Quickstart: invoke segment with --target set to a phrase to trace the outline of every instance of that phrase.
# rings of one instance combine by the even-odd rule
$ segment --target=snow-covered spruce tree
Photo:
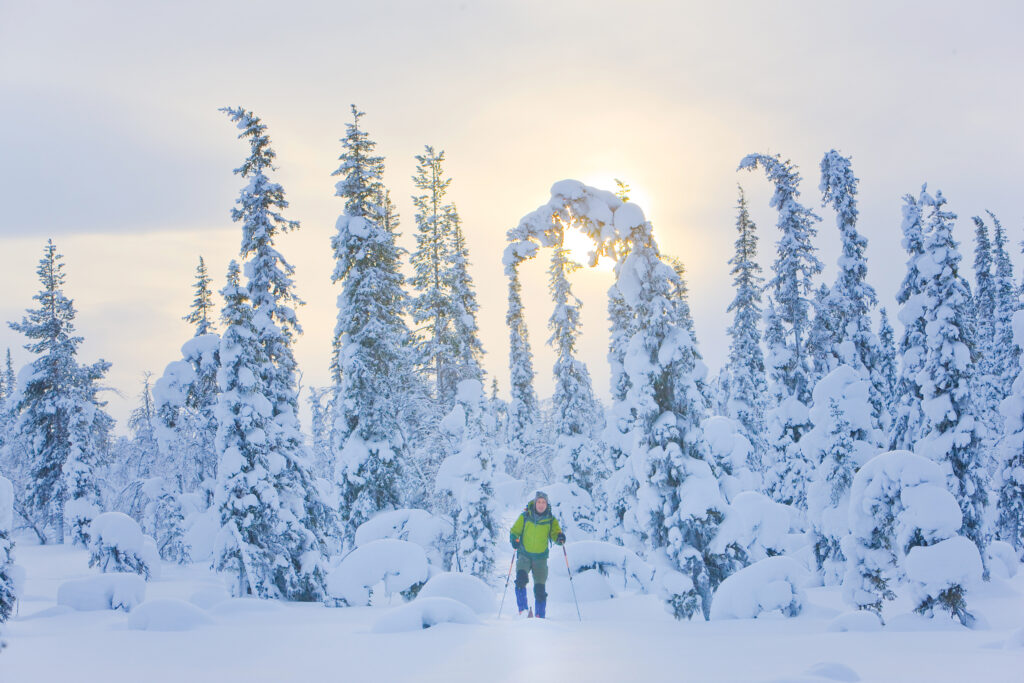
[[[246,299],[252,311],[251,323],[263,361],[254,367],[259,372],[256,385],[270,405],[269,428],[265,433],[270,456],[270,480],[276,491],[280,527],[276,532],[286,553],[277,555],[274,580],[282,598],[298,600],[320,600],[325,594],[325,558],[327,537],[335,525],[335,514],[325,502],[315,478],[298,421],[298,372],[292,346],[301,330],[293,307],[302,303],[294,293],[292,277],[294,270],[275,246],[275,237],[299,228],[298,222],[285,219],[281,211],[288,207],[283,188],[268,177],[275,157],[264,123],[250,111],[226,108],[225,111],[241,132],[239,137],[249,143],[249,155],[235,173],[248,180],[232,211],[232,219],[242,225],[241,257],[245,259]]]
[[[372,154],[376,145],[359,125],[363,113],[352,106],[353,119],[342,141],[341,166],[332,174],[340,177],[335,194],[345,200],[344,212],[338,218],[332,244],[336,263],[331,282],[341,283],[331,371],[337,388],[335,412],[338,457],[334,479],[340,488],[343,542],[351,549],[357,527],[379,511],[401,506],[399,486],[406,446],[399,427],[398,400],[414,388],[411,336],[403,318],[407,303],[400,266],[401,249],[396,245],[397,217],[389,218],[382,181],[383,158]]]
[[[165,465],[160,474],[173,483],[179,493],[200,491],[207,506],[212,502],[212,488],[216,475],[217,454],[215,444],[217,426],[215,416],[218,389],[216,376],[219,365],[219,337],[215,332],[211,281],[204,260],[200,255],[194,285],[194,296],[189,313],[182,318],[194,326],[194,336],[181,347],[182,359],[169,364],[153,386],[154,409],[156,413],[155,432],[161,458]]]
[[[539,403],[533,385],[534,376],[533,359],[523,309],[520,281],[517,264],[506,264],[505,272],[509,280],[508,308],[506,316],[510,342],[509,359],[510,379],[509,430],[508,437],[511,462],[505,464],[512,476],[521,476],[537,466],[531,459],[534,437],[540,417]]]
[[[924,253],[924,227],[922,223],[922,215],[926,196],[926,186],[922,186],[919,196],[905,195],[902,211],[902,245],[908,255],[906,263],[907,271],[896,296],[900,309],[897,316],[904,328],[898,348],[899,370],[892,412],[893,418],[889,436],[889,448],[895,450],[910,450],[922,434],[924,417],[922,411],[922,396],[917,377],[923,366],[926,322],[923,311],[924,277],[920,270],[920,263]]]
[[[21,455],[26,460],[24,490],[26,514],[40,517],[44,525],[52,528],[56,543],[64,543],[66,521],[71,527],[73,542],[86,544],[88,524],[98,511],[99,493],[93,474],[99,441],[111,421],[96,398],[97,384],[111,365],[104,361],[85,366],[79,366],[76,355],[83,338],[74,335],[75,307],[62,291],[65,280],[63,258],[49,240],[37,270],[43,288],[34,297],[40,308],[30,309],[20,323],[8,323],[12,329],[22,333],[31,341],[24,347],[37,356],[19,377],[20,390],[14,401],[15,420],[8,444],[20,443],[27,451]]]
[[[480,341],[477,320],[479,308],[474,282],[469,272],[469,253],[459,217],[453,205],[448,216],[450,227],[450,264],[446,272],[446,278],[453,302],[454,314],[452,324],[454,347],[454,365],[456,377],[460,380],[473,379],[483,382],[484,374],[481,364],[484,351]]]
[[[13,520],[14,491],[12,483],[6,478],[0,475],[0,624],[6,622],[12,616],[17,598],[16,583],[14,573],[13,551],[14,545],[12,534],[14,525]]]
[[[185,564],[191,561],[191,547],[185,539],[186,526],[185,521],[185,512],[180,495],[173,483],[162,477],[155,477],[146,481],[143,485],[144,492],[148,500],[143,515],[143,529],[154,539],[160,559],[181,564]]]
[[[413,291],[409,304],[409,313],[416,327],[415,343],[418,363],[428,377],[432,377],[435,397],[444,405],[450,405],[457,383],[455,375],[447,365],[454,360],[453,324],[455,315],[451,293],[448,289],[445,274],[450,259],[448,234],[451,228],[447,218],[452,207],[444,200],[452,179],[445,177],[443,168],[444,152],[427,145],[424,154],[416,156],[417,165],[413,180],[415,188],[423,193],[413,197],[416,228],[415,236],[416,248],[409,257],[414,271],[409,281]]]
[[[977,365],[972,374],[974,402],[986,436],[998,429],[998,405],[1003,397],[1000,390],[1003,380],[995,375],[995,329],[996,297],[994,288],[992,246],[987,227],[979,216],[972,219],[975,226],[975,252],[974,265],[976,288],[972,294],[972,304],[966,311],[970,317],[969,334],[978,357]]]
[[[311,414],[311,449],[316,476],[329,480],[333,475],[334,468],[331,444],[331,422],[329,408],[330,395],[332,390],[328,387],[310,387],[307,399]]]
[[[475,575],[487,582],[492,581],[495,562],[495,549],[501,529],[494,501],[494,487],[495,465],[492,455],[496,449],[486,436],[493,431],[492,419],[480,382],[476,380],[463,380],[457,385],[454,408],[443,421],[443,426],[458,443],[457,451],[443,462],[437,474],[437,489],[451,494],[453,504],[456,554],[453,569]]]
[[[804,433],[811,428],[808,406],[793,396],[787,396],[784,384],[774,381],[768,384],[769,400],[777,407],[766,411],[765,418],[768,447],[762,459],[763,483],[763,492],[775,501],[802,509],[806,503],[805,487],[812,468],[803,451],[794,442],[795,435]],[[784,365],[789,355],[785,345],[785,335],[782,321],[773,300],[769,295],[764,314],[766,358],[770,376]]]
[[[740,186],[737,209],[738,213],[736,225],[738,236],[735,242],[735,252],[730,261],[735,295],[727,310],[734,315],[728,331],[730,339],[728,360],[722,374],[726,392],[726,415],[742,425],[744,435],[753,445],[753,464],[759,472],[761,457],[765,449],[765,420],[764,416],[767,393],[764,356],[761,347],[760,321],[762,316],[762,298],[763,279],[757,259],[757,239],[756,226],[750,217],[744,192]]]
[[[996,216],[987,212],[994,225],[993,236],[993,259],[994,263],[993,288],[995,298],[994,325],[993,363],[992,372],[1000,382],[997,386],[1001,400],[1009,395],[1012,383],[1019,365],[1020,349],[1014,342],[1013,319],[1015,312],[1021,308],[1017,283],[1013,274],[1013,268],[1006,246],[1006,237],[1005,230]]]
[[[959,532],[976,544],[981,555],[985,556],[983,517],[988,498],[979,423],[971,390],[973,369],[977,358],[969,328],[971,299],[969,286],[959,273],[960,254],[952,230],[956,215],[945,209],[946,201],[940,191],[928,199],[928,229],[925,235],[924,254],[920,261],[920,272],[924,280],[922,304],[925,326],[924,355],[918,376],[925,422],[921,436],[914,445],[914,452],[940,464],[963,514],[963,525]]]
[[[777,501],[802,503],[802,488],[791,492],[770,476],[780,462],[793,457],[793,447],[810,427],[806,420],[806,407],[811,399],[813,369],[807,346],[810,329],[810,313],[813,277],[821,272],[822,265],[811,242],[816,233],[814,225],[820,219],[798,201],[800,176],[795,166],[777,155],[751,154],[742,160],[738,169],[763,169],[776,188],[770,204],[778,210],[778,225],[781,235],[777,243],[777,255],[773,265],[773,276],[767,284],[772,293],[771,321],[766,326],[766,334],[771,325],[777,325],[778,339],[765,341],[769,344],[769,381],[779,387],[768,391],[779,398],[766,414],[768,449],[766,469],[769,473],[766,487]]]
[[[269,375],[267,354],[258,342],[253,313],[246,291],[239,283],[239,266],[234,260],[229,265],[226,287],[220,291],[226,303],[221,316],[224,329],[221,339],[219,381],[217,448],[220,454],[214,500],[220,512],[221,528],[214,553],[214,568],[237,577],[230,589],[235,596],[283,597],[282,583],[288,583],[288,550],[283,538],[283,507],[273,478],[283,465],[282,458],[272,456],[270,432],[274,431],[271,402],[264,393],[263,377]]]
[[[202,256],[200,256],[196,272],[194,288],[195,294],[189,314],[183,317],[185,321],[195,326],[195,336],[200,336],[214,332],[212,292],[210,286],[212,281],[209,275]]]
[[[838,585],[842,579],[846,560],[840,548],[841,539],[849,533],[848,513],[850,488],[854,474],[860,466],[878,452],[877,444],[882,438],[875,425],[871,401],[872,385],[863,371],[842,363],[816,384],[810,416],[814,426],[801,442],[801,448],[814,468],[807,486],[808,523],[812,533],[816,563],[826,585]]]
[[[709,549],[725,504],[711,469],[703,456],[700,422],[704,414],[704,398],[699,390],[694,343],[676,303],[682,286],[674,269],[662,260],[652,236],[651,227],[637,206],[571,180],[554,184],[550,201],[522,219],[510,233],[504,260],[510,278],[521,261],[535,256],[540,246],[553,246],[564,228],[578,226],[595,241],[597,254],[618,257],[620,243],[629,242],[625,258],[616,261],[617,290],[642,323],[627,337],[624,368],[630,377],[626,398],[613,407],[614,419],[628,424],[618,446],[629,457],[620,472],[625,474],[609,490],[626,489],[632,480],[637,492],[621,521],[622,535],[640,537],[650,560],[661,566],[661,593],[675,616],[689,617],[710,607],[709,598],[717,582],[728,570],[728,558],[718,558]],[[609,505],[616,506],[618,501],[609,497]]]
[[[884,408],[883,395],[883,381],[876,373],[879,345],[870,320],[870,313],[877,304],[875,289],[867,281],[866,238],[857,231],[858,210],[856,197],[858,180],[853,174],[849,159],[832,149],[822,158],[820,190],[823,194],[823,204],[830,204],[836,212],[836,220],[841,240],[841,252],[837,276],[827,301],[832,326],[838,335],[832,341],[832,351],[838,361],[868,374],[872,387],[871,402],[877,426]]]
[[[1009,395],[1001,404],[1000,408],[1004,419],[1004,436],[1000,445],[1001,455],[999,466],[993,484],[998,487],[996,534],[999,539],[1011,543],[1018,552],[1024,549],[1024,368],[1019,367]],[[1012,320],[1015,342],[1019,349],[1024,345],[1024,310],[1015,314]],[[1024,367],[1024,356],[1019,354],[1018,361]]]
[[[419,364],[434,381],[434,394],[446,410],[451,405],[456,385],[463,379],[483,379],[479,361],[482,351],[476,328],[476,315],[478,307],[472,281],[468,273],[468,255],[457,209],[445,197],[452,180],[443,174],[444,152],[427,145],[424,154],[416,156],[417,168],[413,179],[415,187],[424,193],[414,197],[416,228],[416,248],[410,258],[414,271],[410,280],[414,293],[410,301],[410,315],[418,327],[415,341]]]
[[[549,272],[549,290],[555,305],[548,322],[551,333],[547,343],[555,350],[556,358],[553,371],[555,385],[552,400],[555,423],[556,442],[552,468],[555,476],[566,483],[572,483],[591,493],[607,473],[603,471],[603,460],[593,436],[601,427],[601,415],[594,397],[589,372],[585,364],[576,357],[576,345],[581,326],[580,315],[582,304],[572,292],[568,276],[581,266],[569,258],[568,250],[560,243],[553,248]]]
[[[876,373],[882,382],[884,408],[879,425],[883,432],[888,435],[892,425],[898,386],[898,371],[894,331],[889,321],[887,309],[883,306],[880,310],[880,318],[878,335],[879,343],[879,355],[877,363]]]

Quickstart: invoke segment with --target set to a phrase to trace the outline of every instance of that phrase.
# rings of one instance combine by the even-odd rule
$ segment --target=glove
[[[559,545],[564,545],[566,538],[565,534],[560,532],[557,536],[556,539],[556,543]]]
[[[514,549],[518,549],[519,545],[520,545],[521,539],[518,537],[512,537],[511,540],[511,544],[513,548]]]

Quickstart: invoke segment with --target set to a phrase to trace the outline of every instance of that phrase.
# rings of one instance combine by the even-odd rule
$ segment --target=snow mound
[[[133,610],[127,621],[128,628],[137,630],[156,631],[187,631],[213,622],[209,615],[204,611],[191,603],[175,599],[158,599],[145,602]]]
[[[363,547],[375,541],[389,538],[412,542],[424,549],[430,564],[437,566],[443,566],[443,559],[439,549],[445,546],[452,534],[452,525],[451,521],[419,509],[401,509],[379,513],[358,527],[355,536],[356,547]]]
[[[464,573],[446,572],[432,576],[418,593],[417,601],[427,598],[438,597],[453,599],[464,604],[478,614],[492,613],[496,610],[494,594],[490,587],[477,577]]]
[[[391,610],[374,624],[372,631],[376,633],[389,633],[421,630],[443,623],[479,624],[480,620],[470,607],[457,600],[443,597],[429,597],[416,600],[410,603]]]
[[[102,575],[68,581],[59,586],[57,596],[57,604],[79,611],[110,610],[122,609],[128,612],[144,601],[146,588],[145,580],[136,573],[108,573]]]
[[[1004,541],[994,540],[988,544],[986,555],[988,560],[987,565],[994,578],[1008,579],[1014,577],[1018,572],[1020,565],[1020,558],[1012,545]]]
[[[809,578],[809,571],[793,558],[783,556],[767,558],[738,571],[725,579],[715,592],[712,601],[710,616],[711,620],[755,618],[761,613],[778,609],[786,616],[795,616],[802,610],[805,599],[803,587]]]
[[[416,584],[426,582],[429,573],[426,556],[423,549],[414,543],[395,539],[381,539],[356,548],[329,572],[327,579],[328,594],[350,606],[370,604],[370,590],[383,581],[386,594],[405,591]]]
[[[587,571],[573,576],[573,583],[569,588],[570,594],[574,587],[578,601],[591,601],[606,600],[617,596],[606,577],[595,571]]]
[[[780,552],[787,544],[787,537],[792,521],[792,508],[772,500],[763,494],[755,491],[746,491],[736,494],[725,512],[725,516],[711,545],[712,551],[720,554],[725,553],[728,546],[735,543],[746,551],[751,560],[758,561]]]
[[[279,612],[285,609],[278,601],[269,599],[251,598],[231,598],[215,604],[209,611],[216,616],[244,616],[249,614],[258,613]]]
[[[587,574],[594,573],[607,577],[606,585],[610,588],[615,587],[643,592],[650,592],[654,585],[654,568],[624,547],[601,541],[578,541],[564,545],[571,570],[578,589],[580,578]],[[549,560],[550,575],[557,577],[567,577],[566,563]],[[582,579],[588,583],[592,579]]]
[[[230,595],[223,587],[217,586],[210,586],[193,592],[189,599],[190,603],[202,609],[207,610],[212,608],[221,603],[230,599]]]
[[[807,669],[806,674],[812,676],[831,681],[836,681],[846,683],[855,683],[862,678],[851,668],[843,664],[836,662],[820,662]]]
[[[1024,648],[1024,628],[1020,628],[1013,632],[1004,644],[1004,649],[1020,649]]]
[[[830,632],[869,632],[880,631],[883,625],[879,617],[873,612],[866,610],[858,610],[844,613],[836,617],[827,625],[826,630]]]

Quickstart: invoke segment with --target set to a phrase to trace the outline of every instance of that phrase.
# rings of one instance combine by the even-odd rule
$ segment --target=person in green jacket
[[[551,541],[562,546],[565,542],[565,536],[557,520],[552,514],[548,497],[543,491],[537,491],[534,499],[528,503],[524,512],[517,518],[510,531],[510,542],[517,553],[515,591],[519,613],[523,614],[528,608],[526,589],[529,572],[533,572],[535,603],[535,615],[544,619],[546,610],[546,599],[545,584],[548,572],[547,561]]]

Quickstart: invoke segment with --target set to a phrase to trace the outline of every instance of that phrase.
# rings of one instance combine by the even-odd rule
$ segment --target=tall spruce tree
[[[452,228],[448,218],[455,208],[445,200],[452,179],[445,177],[443,166],[444,152],[427,145],[424,154],[416,156],[417,165],[413,180],[415,188],[423,193],[414,197],[416,232],[416,248],[409,257],[414,271],[410,281],[414,294],[410,299],[409,311],[413,321],[417,326],[415,342],[419,364],[433,380],[435,397],[445,405],[451,404],[457,382],[456,375],[448,365],[454,360],[454,304],[445,273],[451,260],[449,234]]]
[[[1018,552],[1024,549],[1024,355],[1019,355],[1017,372],[1013,381],[1010,394],[1003,401],[1000,407],[1004,420],[1004,435],[1000,447],[1000,460],[993,483],[998,489],[996,504],[996,534],[998,539],[1011,543]],[[1018,311],[1011,322],[1015,328],[1014,343],[1019,350],[1024,344],[1024,312]]]
[[[246,297],[252,309],[252,321],[257,343],[266,360],[259,368],[258,385],[270,405],[271,430],[265,434],[272,456],[271,475],[277,494],[283,528],[278,531],[287,554],[277,559],[280,574],[276,582],[284,598],[300,600],[319,600],[325,596],[327,536],[334,524],[333,513],[321,497],[300,429],[298,417],[298,371],[292,347],[301,330],[294,307],[303,303],[293,291],[293,269],[276,247],[274,238],[299,228],[298,222],[286,219],[281,212],[288,207],[282,186],[269,179],[275,157],[263,122],[249,110],[224,108],[241,133],[239,137],[249,143],[251,153],[235,173],[249,180],[232,211],[232,219],[242,225],[241,257],[245,259]]]
[[[925,278],[921,271],[920,263],[924,253],[924,240],[923,211],[927,186],[923,186],[919,196],[905,195],[902,211],[902,245],[908,256],[906,263],[907,271],[898,291],[896,299],[900,306],[898,317],[904,328],[898,348],[899,372],[889,439],[890,450],[912,450],[914,443],[921,437],[923,425],[922,396],[917,377],[923,366],[926,322],[923,313],[923,302]]]
[[[940,463],[963,514],[961,533],[977,545],[981,556],[986,557],[983,518],[988,498],[977,412],[972,393],[972,374],[977,358],[969,328],[971,298],[969,285],[959,274],[960,253],[952,232],[956,215],[945,209],[946,200],[940,191],[924,198],[928,208],[928,225],[924,240],[924,254],[920,261],[920,271],[924,281],[922,304],[925,327],[923,358],[918,378],[925,420],[923,432],[914,445],[914,452]]]
[[[98,384],[111,365],[102,360],[90,365],[78,365],[77,352],[83,338],[75,335],[74,321],[76,313],[73,303],[64,293],[65,276],[62,258],[51,239],[47,244],[37,270],[42,288],[33,298],[40,306],[29,310],[20,323],[9,323],[11,329],[23,333],[30,341],[24,348],[36,355],[14,406],[16,416],[10,441],[28,449],[22,456],[27,463],[24,494],[27,514],[34,514],[45,525],[53,529],[55,542],[64,543],[67,522],[74,543],[84,545],[88,542],[88,525],[99,511],[99,490],[93,472],[102,442],[113,421],[102,410],[103,404],[97,398]]]
[[[413,388],[411,336],[403,317],[407,304],[400,261],[402,251],[396,244],[397,214],[387,209],[388,199],[382,183],[383,158],[373,154],[376,144],[359,125],[364,113],[352,106],[353,122],[346,125],[339,168],[332,174],[340,177],[335,194],[346,202],[331,241],[336,263],[331,281],[341,283],[332,367],[337,399],[335,412],[338,459],[335,478],[340,490],[344,542],[351,548],[357,527],[377,512],[400,506],[400,483],[406,445],[399,428],[398,399]]]
[[[553,370],[554,384],[552,403],[555,424],[556,442],[553,466],[554,474],[565,482],[575,484],[589,492],[594,491],[597,484],[606,474],[592,435],[600,428],[600,415],[593,392],[590,375],[586,365],[576,357],[576,346],[581,327],[580,318],[582,303],[572,292],[568,276],[581,267],[573,261],[564,245],[564,241],[553,248],[549,271],[549,289],[555,306],[547,324],[551,334],[547,343],[555,350],[556,358]]]
[[[1000,221],[992,212],[987,212],[993,224],[993,290],[995,299],[993,335],[994,339],[992,372],[997,381],[996,387],[1001,400],[1009,395],[1014,377],[1019,366],[1020,348],[1014,343],[1012,317],[1020,308],[1017,283],[1013,274],[1013,268],[1006,246],[1006,233]]]
[[[483,382],[484,374],[482,367],[483,346],[479,338],[477,316],[479,312],[479,305],[473,280],[469,272],[469,253],[460,219],[453,205],[448,217],[450,227],[450,264],[446,272],[446,279],[451,295],[454,315],[452,327],[454,344],[453,353],[455,375],[459,381],[469,379]]]
[[[829,325],[836,335],[832,340],[832,353],[837,361],[864,372],[871,381],[871,396],[872,414],[876,426],[881,425],[884,408],[884,381],[878,374],[879,341],[872,328],[870,313],[877,305],[877,297],[874,289],[867,281],[866,238],[857,231],[858,210],[857,205],[857,188],[859,181],[853,174],[849,158],[832,149],[822,158],[820,190],[823,194],[823,204],[830,204],[836,212],[836,221],[841,240],[841,252],[837,277],[827,299]]]
[[[973,303],[966,312],[970,316],[968,332],[972,338],[978,354],[978,364],[972,375],[974,399],[978,414],[986,430],[986,436],[998,430],[998,405],[1002,398],[1003,379],[996,375],[995,321],[996,313],[996,296],[994,279],[992,246],[987,226],[979,216],[972,219],[975,226],[975,254],[974,265],[976,288],[972,295]]]
[[[760,321],[762,316],[762,298],[763,280],[757,258],[757,239],[756,226],[750,216],[743,188],[739,187],[736,227],[738,234],[735,244],[735,253],[729,262],[735,291],[734,297],[727,310],[734,317],[727,333],[730,337],[729,354],[723,375],[726,392],[726,415],[740,423],[744,434],[754,447],[755,462],[759,462],[765,449],[765,405],[767,394],[764,357],[761,345]]]
[[[816,234],[815,223],[821,219],[798,201],[800,176],[795,166],[777,155],[751,154],[742,160],[738,169],[763,169],[775,188],[771,203],[778,211],[778,225],[781,235],[777,243],[777,255],[773,265],[773,276],[768,284],[772,292],[771,317],[765,331],[777,336],[766,340],[768,346],[770,383],[778,387],[769,391],[778,398],[767,414],[768,461],[766,487],[779,502],[803,502],[803,490],[796,479],[797,490],[792,490],[771,474],[787,467],[784,463],[800,457],[795,446],[810,426],[807,420],[807,407],[810,402],[814,376],[808,345],[811,327],[810,312],[813,289],[812,279],[823,270],[811,241]]]
[[[897,362],[894,330],[891,326],[886,308],[882,307],[880,311],[880,318],[878,335],[879,343],[879,352],[877,374],[882,381],[884,410],[882,416],[880,428],[887,436],[891,429],[899,383],[899,370]]]
[[[196,271],[194,288],[195,294],[190,312],[183,319],[195,326],[195,337],[214,332],[212,292],[210,286],[212,281],[209,275],[202,256],[200,256]]]
[[[509,359],[510,376],[509,439],[514,474],[523,474],[522,470],[532,465],[527,459],[540,416],[539,405],[533,384],[534,377],[533,360],[523,310],[520,279],[516,263],[505,267],[509,280],[508,308],[506,316],[510,342]]]

